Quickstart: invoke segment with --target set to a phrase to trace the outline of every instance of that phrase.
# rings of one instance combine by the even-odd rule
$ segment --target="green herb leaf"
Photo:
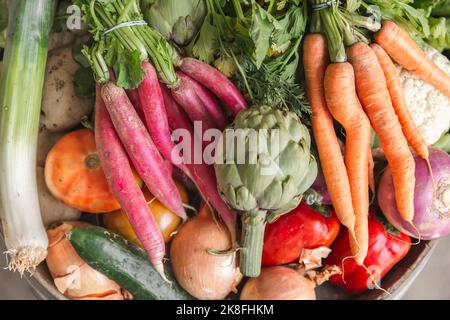
[[[110,47],[105,57],[105,61],[112,67],[117,77],[116,82],[117,85],[125,89],[133,89],[137,88],[140,83],[144,80],[145,76],[145,72],[142,70],[141,65],[140,53],[136,50],[132,51],[132,52],[124,50],[117,40],[113,39],[111,42]]]
[[[75,92],[76,95],[80,97],[95,97],[95,81],[93,73],[90,68],[81,67],[77,71],[74,76],[73,80]]]
[[[430,31],[430,36],[425,40],[435,48],[440,51],[450,48],[450,20],[443,17],[437,18],[429,17]]]
[[[270,41],[272,33],[275,29],[276,26],[278,30],[282,29],[280,25],[275,23],[276,21],[271,15],[255,2],[254,1],[252,8],[252,21],[249,34],[254,43],[255,49],[255,55],[256,67],[259,69],[267,55],[268,51],[270,47]]]
[[[211,24],[210,20],[211,18],[209,14],[208,14],[200,30],[199,36],[194,45],[192,49],[192,53],[201,60],[207,63],[211,63],[214,59],[214,56],[217,50],[218,38],[217,29]]]

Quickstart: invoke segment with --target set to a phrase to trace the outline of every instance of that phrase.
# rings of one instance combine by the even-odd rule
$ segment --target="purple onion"
[[[321,171],[319,171],[319,172],[316,179],[311,188],[315,191],[322,197],[321,202],[321,204],[326,205],[332,205],[332,202],[329,194],[327,188],[324,177]]]
[[[425,161],[418,156],[414,157],[416,166],[415,173],[416,182],[414,199],[415,213],[413,221],[414,226],[402,219],[397,209],[391,172],[389,167],[384,173],[380,182],[378,193],[378,202],[382,211],[391,224],[401,231],[415,238],[419,238],[418,232],[420,232],[421,239],[428,240],[444,237],[450,233],[450,156],[445,152],[435,148],[430,148],[430,153],[429,158],[434,178],[434,184],[429,170]]]

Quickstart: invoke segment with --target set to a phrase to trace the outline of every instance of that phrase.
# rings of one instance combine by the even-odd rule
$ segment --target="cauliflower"
[[[433,86],[424,82],[410,72],[398,66],[399,73],[404,90],[406,101],[410,112],[414,121],[426,142],[430,145],[438,141],[441,136],[449,130],[450,126],[450,99],[445,95],[439,91]],[[449,74],[450,74],[450,62],[447,58],[432,47],[427,46],[424,50],[437,66]]]

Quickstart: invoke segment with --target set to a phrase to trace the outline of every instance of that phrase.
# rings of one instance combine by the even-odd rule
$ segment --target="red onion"
[[[384,173],[380,182],[378,193],[378,202],[381,209],[389,222],[402,232],[419,239],[418,231],[422,239],[429,240],[443,237],[450,234],[450,157],[447,153],[435,148],[430,148],[430,154],[429,158],[434,178],[434,185],[426,161],[415,155],[416,172],[415,173],[416,180],[414,206],[415,204],[415,215],[413,221],[414,226],[403,220],[397,210],[391,172],[389,167]]]
[[[319,172],[316,179],[311,188],[318,193],[321,197],[321,203],[319,204],[326,205],[332,205],[332,202],[329,194],[327,188],[324,178],[323,174],[320,170]]]

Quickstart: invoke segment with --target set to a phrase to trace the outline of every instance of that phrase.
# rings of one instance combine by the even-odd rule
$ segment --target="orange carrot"
[[[355,222],[355,216],[353,208],[350,186],[344,161],[342,156],[340,146],[333,125],[333,119],[329,111],[325,100],[324,83],[325,71],[328,64],[328,57],[327,42],[323,35],[319,34],[311,34],[305,37],[304,44],[304,55],[303,55],[308,97],[312,110],[312,114],[311,118],[313,133],[318,151],[322,169],[327,187],[337,215],[341,223],[349,230],[350,240],[357,245],[354,234]]]
[[[375,188],[374,168],[374,161],[371,146],[369,146],[368,155],[368,159],[369,181],[369,187],[372,193],[372,197],[370,203],[372,203],[375,198],[376,191]]]
[[[375,39],[378,44],[382,46],[391,57],[404,68],[410,71],[424,81],[430,83],[450,98],[450,76],[440,69],[415,42],[402,28],[393,22],[389,21],[385,21],[380,31],[375,34]]]
[[[372,130],[369,120],[363,110],[356,93],[354,72],[351,64],[347,62],[330,64],[327,68],[324,81],[325,93],[326,101],[328,108],[335,119],[344,127],[346,136],[345,161],[351,191],[353,208],[356,219],[355,224],[355,234],[358,247],[352,248],[352,252],[356,252],[355,261],[360,265],[362,265],[367,254],[368,246],[369,177],[368,152],[370,148]]]
[[[427,144],[421,135],[409,112],[403,92],[401,81],[396,68],[389,56],[383,48],[375,43],[370,46],[375,53],[382,68],[386,79],[387,86],[395,112],[399,119],[404,135],[409,143],[420,157],[429,162],[429,153]]]
[[[357,92],[364,109],[370,120],[372,125],[378,136],[392,172],[397,208],[405,221],[411,222],[414,216],[415,163],[412,155],[409,149],[407,141],[403,134],[401,126],[394,111],[387,86],[384,74],[376,55],[367,44],[359,42],[349,48],[348,53],[350,62],[353,66],[355,74]]]

